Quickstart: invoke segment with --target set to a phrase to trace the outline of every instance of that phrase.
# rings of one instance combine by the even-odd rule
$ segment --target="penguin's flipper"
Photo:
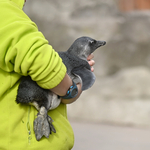
[[[84,67],[79,67],[81,68],[76,68],[72,70],[72,73],[81,77],[82,81],[82,91],[89,89],[94,83],[96,78],[93,72],[90,72],[92,71]]]

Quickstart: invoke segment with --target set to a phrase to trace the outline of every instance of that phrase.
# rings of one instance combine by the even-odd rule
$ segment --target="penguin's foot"
[[[50,116],[47,115],[47,111],[45,107],[41,107],[39,113],[38,112],[37,117],[34,121],[34,130],[37,141],[38,141],[44,136],[47,138],[49,138],[49,134],[51,134],[51,132],[57,133],[56,132],[56,131],[53,125],[52,124],[53,121]]]

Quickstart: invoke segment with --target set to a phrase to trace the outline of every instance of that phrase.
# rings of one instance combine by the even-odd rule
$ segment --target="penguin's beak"
[[[103,46],[107,43],[104,41],[97,41],[97,48],[101,46]]]
[[[98,41],[95,40],[94,44],[93,42],[93,48],[91,49],[91,53],[92,53],[97,49],[100,47],[105,45],[107,43],[104,41]]]
[[[107,43],[104,41],[96,41],[95,46],[95,47],[92,52],[93,52],[100,47],[105,45]]]

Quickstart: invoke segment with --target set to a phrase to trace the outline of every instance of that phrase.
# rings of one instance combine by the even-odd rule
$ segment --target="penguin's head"
[[[87,57],[92,53],[98,48],[106,44],[106,42],[104,41],[97,41],[89,37],[81,37],[77,39],[76,39],[69,49],[68,48],[68,53],[73,54],[71,55],[75,55],[82,59],[87,60]]]

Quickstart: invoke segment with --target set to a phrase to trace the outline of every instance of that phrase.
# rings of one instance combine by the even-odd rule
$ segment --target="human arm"
[[[1,42],[0,49],[0,69],[1,69],[6,72],[13,72],[20,76],[31,76],[32,80],[36,81],[39,86],[45,89],[49,89],[53,88],[59,84],[63,79],[66,73],[66,68],[58,54],[49,44],[41,32],[39,32],[37,27],[35,23],[32,22],[21,9],[18,9],[18,7],[12,3],[6,3],[8,2],[4,3],[1,3],[1,11],[4,12],[3,15],[0,15],[0,20],[1,18],[2,22],[0,25],[0,38]]]

